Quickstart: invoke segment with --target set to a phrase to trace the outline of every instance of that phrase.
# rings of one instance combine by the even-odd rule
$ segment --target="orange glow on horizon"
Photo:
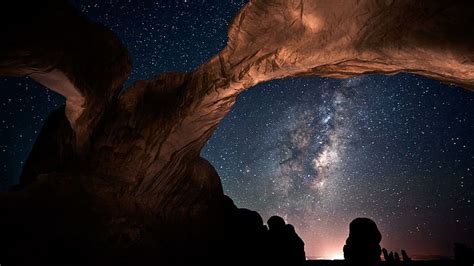
[[[310,256],[306,259],[311,260],[342,260],[344,259],[343,252],[341,251],[336,251],[338,252],[331,253],[327,255],[323,256]]]

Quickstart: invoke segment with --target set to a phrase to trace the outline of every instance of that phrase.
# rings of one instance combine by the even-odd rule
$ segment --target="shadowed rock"
[[[305,260],[304,242],[302,240],[297,234],[291,224],[286,224],[283,218],[276,216],[271,216],[267,222],[269,229],[267,242],[268,252],[268,262],[277,265],[302,265]]]
[[[411,262],[412,260],[408,255],[406,251],[402,249],[401,252],[403,260],[403,262]]]
[[[402,249],[401,252],[403,260],[399,257],[401,256],[396,252],[395,253],[391,251],[390,253],[384,248],[383,247],[382,251],[384,259],[387,265],[397,265],[401,264],[406,265],[411,263],[412,261],[410,257],[408,255],[405,250]]]
[[[349,236],[343,249],[345,260],[352,265],[375,265],[380,262],[381,248],[379,244],[382,237],[374,221],[367,218],[356,218],[350,223],[349,230]]]
[[[231,245],[228,247],[229,251],[223,251],[229,254],[227,258],[223,257],[223,261],[228,259],[232,257],[232,261],[242,265],[261,264],[265,262],[268,254],[265,247],[268,237],[268,228],[263,224],[263,220],[257,212],[246,209],[239,209],[235,217],[235,221],[232,222],[228,238],[233,239]]]
[[[454,253],[456,264],[456,265],[463,266],[469,266],[474,264],[474,250],[470,247],[465,244],[459,243],[455,243],[454,246]]]

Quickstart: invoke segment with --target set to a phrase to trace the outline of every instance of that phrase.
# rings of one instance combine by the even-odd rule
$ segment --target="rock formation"
[[[412,260],[408,255],[406,251],[402,249],[401,252],[403,261],[406,262],[411,262]]]
[[[304,242],[302,240],[296,233],[294,227],[290,224],[286,224],[283,218],[276,216],[271,216],[267,222],[269,228],[268,239],[266,244],[268,248],[268,265],[302,265],[305,260]]]
[[[356,218],[350,223],[349,236],[346,241],[346,244],[343,249],[345,260],[351,265],[377,265],[380,261],[381,250],[380,243],[382,237],[374,221],[367,218]]]
[[[223,50],[193,72],[187,73],[162,73],[150,80],[136,82],[122,94],[122,86],[131,69],[129,54],[114,33],[100,25],[90,21],[64,0],[31,1],[20,0],[1,4],[0,75],[28,76],[67,98],[65,109],[51,114],[34,146],[21,177],[20,185],[14,191],[0,194],[0,208],[2,212],[0,250],[2,257],[25,262],[50,261],[71,258],[87,262],[115,259],[133,261],[154,259],[169,263],[182,263],[211,257],[220,247],[227,230],[226,226],[239,211],[223,193],[219,177],[213,167],[204,159],[200,158],[200,151],[220,121],[231,109],[239,93],[261,82],[291,76],[320,76],[342,78],[369,73],[392,74],[403,71],[417,74],[474,89],[474,18],[472,1],[347,0],[251,0],[236,16],[230,25],[228,43]]]
[[[382,251],[384,259],[387,265],[407,265],[411,263],[413,261],[412,260],[408,255],[405,250],[402,249],[401,252],[403,260],[401,259],[399,254],[398,253],[398,252],[393,253],[391,250],[390,254],[384,247],[382,250]]]
[[[472,265],[474,262],[474,251],[472,248],[465,244],[461,243],[455,243],[454,246],[454,255],[456,263],[456,265],[463,266]]]

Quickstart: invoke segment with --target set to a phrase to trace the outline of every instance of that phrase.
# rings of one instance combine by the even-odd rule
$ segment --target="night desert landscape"
[[[0,265],[348,265],[474,265],[474,1],[450,0],[116,0],[56,0],[34,1],[3,1],[0,14]]]

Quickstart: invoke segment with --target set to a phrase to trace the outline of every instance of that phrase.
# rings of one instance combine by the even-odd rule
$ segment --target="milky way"
[[[265,219],[273,215],[280,215],[293,224],[306,242],[306,251],[310,256],[329,258],[340,257],[350,221],[359,216],[375,219],[383,233],[383,246],[392,249],[406,248],[416,254],[436,254],[451,255],[452,241],[470,242],[474,233],[470,224],[473,220],[471,200],[474,194],[465,187],[473,184],[470,167],[474,161],[472,153],[473,133],[473,117],[469,111],[474,103],[474,95],[462,89],[410,75],[390,77],[373,75],[342,80],[320,79],[293,79],[268,83],[244,93],[231,113],[223,122],[209,143],[203,155],[216,165],[226,191],[240,206],[258,210]]]
[[[334,196],[337,188],[337,178],[340,178],[340,170],[344,163],[346,147],[353,141],[357,133],[350,118],[351,112],[354,108],[354,104],[346,94],[352,87],[345,86],[338,90],[323,93],[318,101],[323,104],[319,106],[309,103],[304,103],[289,107],[283,114],[281,125],[285,125],[267,137],[271,140],[277,140],[274,153],[275,159],[271,160],[276,163],[271,167],[276,171],[272,175],[272,186],[271,195],[277,197],[276,202],[287,202],[287,207],[293,211],[300,210],[306,215],[309,209],[312,213],[316,203],[322,200],[327,200]],[[287,217],[288,213],[283,215]]]
[[[463,89],[412,75],[401,74],[394,76],[374,75],[343,80],[316,78],[288,79],[262,84],[243,93],[232,111],[222,122],[201,154],[215,166],[221,177],[224,189],[238,206],[257,210],[265,220],[276,214],[285,217],[296,229],[306,243],[306,252],[309,256],[324,257],[341,256],[350,220],[360,216],[374,218],[383,234],[382,245],[390,249],[406,248],[410,254],[431,254],[452,255],[452,243],[456,241],[471,243],[474,239],[474,176],[474,94]],[[246,1],[218,1],[196,0],[181,1],[75,0],[74,4],[88,16],[116,32],[129,50],[133,59],[134,70],[127,84],[139,79],[150,79],[153,75],[166,71],[190,71],[203,63],[225,46],[228,23]],[[64,103],[64,99],[28,79],[2,78],[0,82],[0,188],[4,190],[18,182],[19,173],[44,120],[50,112]]]

